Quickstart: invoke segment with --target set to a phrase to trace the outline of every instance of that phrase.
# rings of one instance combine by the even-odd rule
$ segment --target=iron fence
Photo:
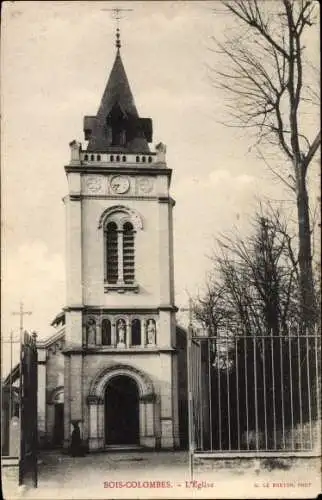
[[[255,336],[222,333],[215,337],[191,336],[188,350],[190,377],[190,446],[194,453],[207,452],[224,454],[233,453],[297,453],[319,453],[321,437],[321,340],[319,335]]]

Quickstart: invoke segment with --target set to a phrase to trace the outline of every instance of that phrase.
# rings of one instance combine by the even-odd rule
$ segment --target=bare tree
[[[215,337],[219,328],[237,329],[243,335],[270,335],[279,336],[288,334],[291,320],[299,319],[297,314],[298,306],[299,277],[297,262],[293,249],[293,239],[289,233],[286,222],[281,214],[270,206],[261,209],[255,214],[252,233],[246,238],[236,235],[232,238],[223,235],[219,241],[219,251],[212,257],[213,269],[213,275],[206,285],[205,295],[196,299],[194,310],[196,316],[210,332]]]
[[[239,0],[229,1],[223,0],[222,3],[236,22],[238,30],[235,37],[230,30],[224,41],[214,38],[216,45],[216,51],[223,55],[226,66],[220,64],[220,70],[216,70],[216,85],[227,92],[231,115],[235,120],[231,125],[246,128],[254,129],[256,146],[260,147],[266,144],[280,153],[283,160],[281,165],[270,167],[279,180],[295,193],[297,208],[298,238],[298,256],[301,318],[303,326],[311,326],[316,317],[312,260],[311,228],[307,182],[307,171],[321,144],[321,131],[312,132],[306,125],[304,115],[313,115],[312,106],[319,102],[319,85],[317,77],[315,85],[309,85],[309,75],[315,71],[307,57],[306,37],[317,13],[318,3],[311,0],[278,0],[273,2],[260,0]],[[260,152],[263,158],[268,156]]]
[[[305,418],[307,422],[316,405],[310,406],[310,401],[316,401],[309,382],[315,378],[314,351],[314,341],[294,334],[293,326],[298,327],[300,316],[298,306],[299,276],[296,256],[293,249],[294,243],[283,214],[268,205],[260,208],[254,217],[252,230],[246,238],[235,234],[231,237],[222,235],[219,241],[219,249],[212,257],[213,278],[208,281],[204,297],[197,299],[195,309],[198,317],[216,339],[211,341],[213,346],[212,401],[220,403],[221,411],[233,414],[244,433],[256,428],[267,433],[268,446],[284,446],[276,437],[276,429],[280,430],[298,423]],[[231,449],[225,439],[229,431],[224,422],[221,445],[225,449]],[[301,398],[301,406],[293,404],[294,395],[293,386]],[[247,401],[247,412],[240,410],[238,401]],[[254,401],[257,401],[258,411],[254,409]],[[237,437],[232,435],[232,442],[236,443]],[[228,338],[234,338],[234,343],[229,343]],[[266,407],[275,410],[266,412]],[[217,426],[215,419],[211,425]]]
[[[218,330],[227,320],[228,311],[226,301],[226,291],[224,285],[212,277],[211,275],[206,283],[204,296],[199,295],[197,299],[193,301],[193,312],[196,319],[208,333],[209,336],[216,337]]]

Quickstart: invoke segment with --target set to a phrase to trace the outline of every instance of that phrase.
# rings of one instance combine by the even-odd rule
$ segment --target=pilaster
[[[66,254],[66,263],[67,267],[66,271],[67,283],[67,305],[81,305],[83,301],[82,280],[82,213],[80,193],[80,173],[68,173],[69,195],[65,200],[66,208],[66,228],[67,232],[66,239],[67,243]]]
[[[161,198],[159,201],[159,265],[160,287],[160,305],[170,305],[170,273],[169,269],[170,259],[170,249],[169,226],[169,206],[166,197],[165,199]]]
[[[41,441],[45,438],[46,432],[46,377],[46,349],[38,347],[38,358],[37,373],[38,395],[38,409],[37,413],[38,431],[39,440]]]
[[[145,347],[146,341],[146,319],[142,318],[141,323],[141,346],[144,347]]]
[[[83,419],[82,405],[83,399],[82,381],[83,377],[83,359],[82,354],[70,354],[70,394],[71,416],[71,421],[75,420],[82,421]]]

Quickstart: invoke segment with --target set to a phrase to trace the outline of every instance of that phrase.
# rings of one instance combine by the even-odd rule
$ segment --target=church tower
[[[160,142],[152,152],[152,119],[139,116],[122,60],[120,38],[117,30],[115,60],[96,115],[84,117],[85,150],[77,140],[70,143],[71,161],[65,168],[68,182],[68,194],[65,198],[67,229],[67,303],[65,308],[66,324],[64,357],[65,387],[64,424],[65,447],[69,445],[73,425],[78,422],[82,438],[91,451],[112,446],[134,445],[152,448],[173,448],[179,445],[178,414],[178,380],[173,265],[172,213],[174,202],[169,193],[172,171],[166,166],[166,147]]]

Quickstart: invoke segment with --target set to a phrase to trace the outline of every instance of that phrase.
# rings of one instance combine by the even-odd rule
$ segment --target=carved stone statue
[[[148,320],[147,329],[147,337],[148,345],[155,345],[156,337],[156,329],[155,322],[153,319],[149,319],[151,320]]]
[[[166,145],[161,142],[156,145],[156,150],[161,152],[162,153],[166,153]]]
[[[157,154],[157,162],[165,162],[166,149],[166,145],[161,142],[160,143],[155,146],[155,147]]]
[[[76,161],[77,163],[80,159],[81,145],[81,143],[74,140],[69,144],[71,151],[71,161]]]
[[[87,344],[90,345],[95,345],[96,343],[96,323],[94,319],[92,318],[90,318],[87,323]]]
[[[124,320],[122,319],[120,319],[117,324],[118,344],[125,344],[126,334],[126,324]]]

